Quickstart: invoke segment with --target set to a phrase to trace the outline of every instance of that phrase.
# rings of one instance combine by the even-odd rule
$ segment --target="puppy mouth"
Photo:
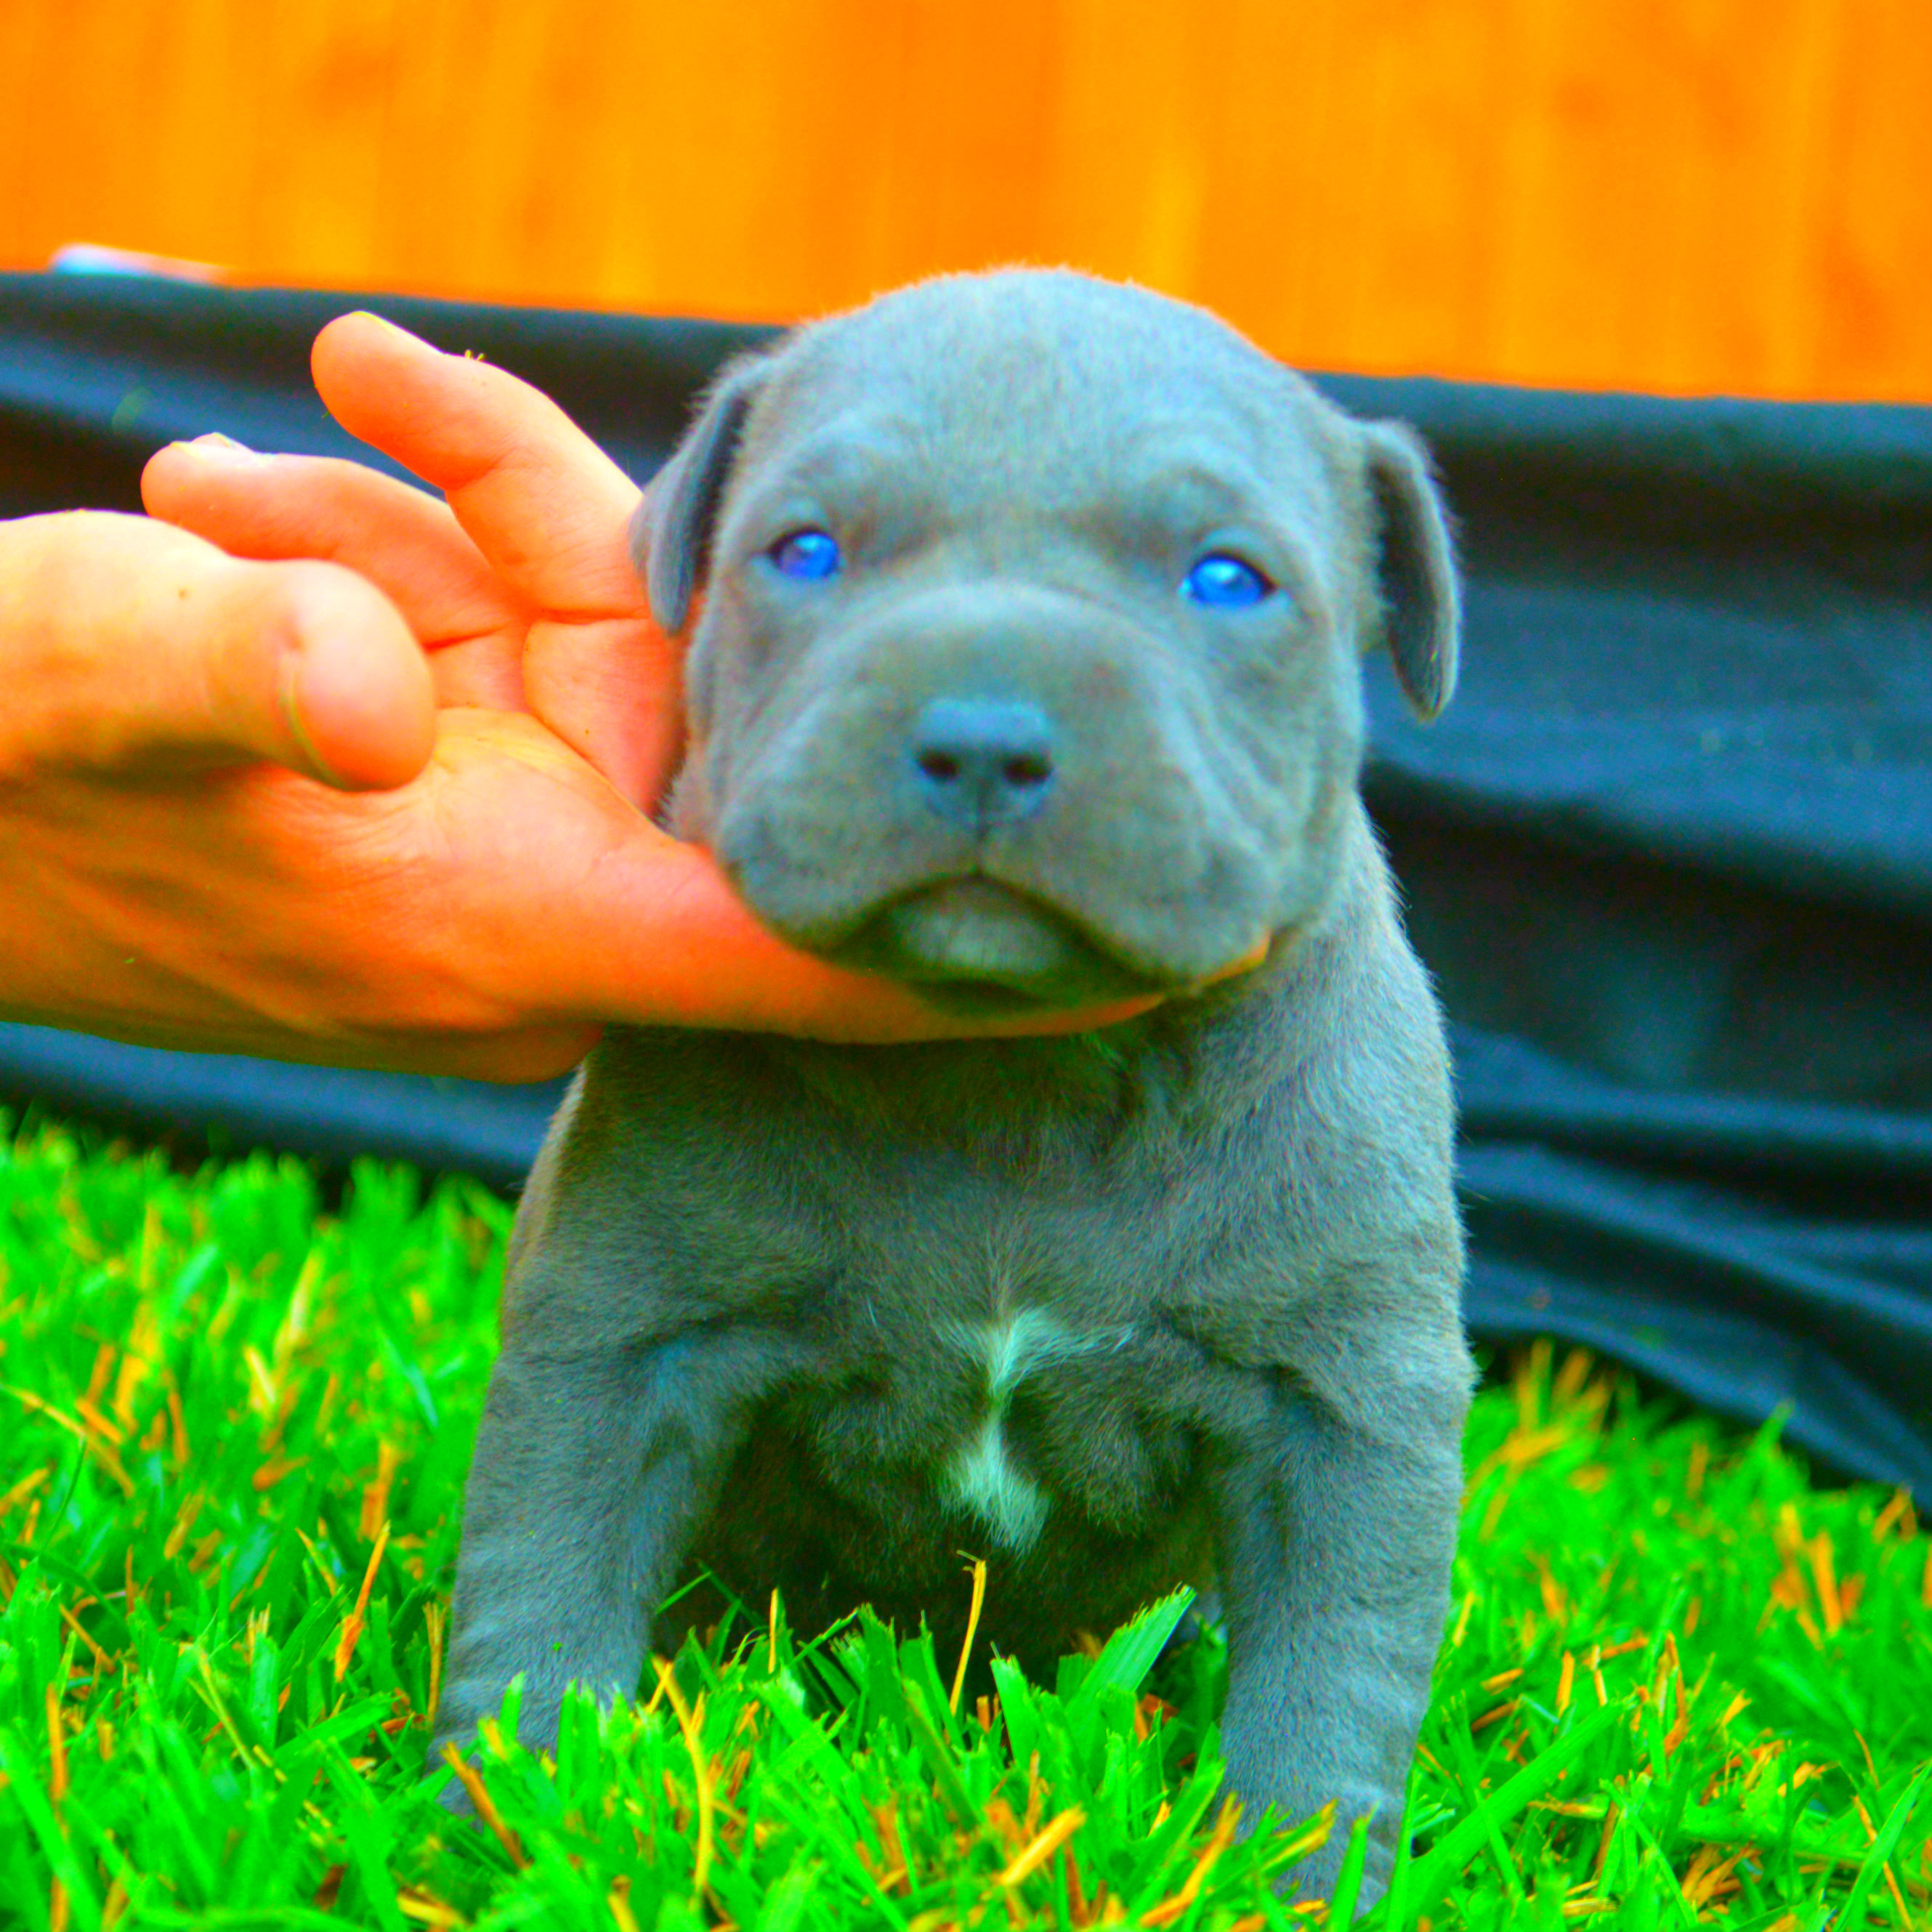
[[[1102,948],[1064,914],[994,879],[975,874],[927,885],[887,902],[838,950],[839,962],[916,986],[936,1005],[959,1013],[984,1016],[1080,1005],[1168,989],[1168,981],[1138,970]]]

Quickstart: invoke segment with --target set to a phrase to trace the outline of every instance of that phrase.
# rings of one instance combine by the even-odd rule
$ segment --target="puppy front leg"
[[[1338,1801],[1330,1838],[1294,1874],[1304,1894],[1324,1897],[1332,1888],[1353,1820],[1371,1813],[1363,1904],[1381,1894],[1390,1875],[1407,1780],[1443,1628],[1458,1520],[1463,1390],[1417,1394],[1412,1430],[1400,1442],[1373,1438],[1285,1376],[1275,1382],[1267,1432],[1228,1454],[1215,1474],[1219,1550],[1228,1627],[1229,1678],[1222,1732],[1229,1781],[1252,1823],[1270,1802],[1285,1824]]]
[[[449,1660],[429,1766],[439,1765],[445,1739],[467,1745],[479,1720],[495,1714],[512,1677],[524,1675],[519,1736],[532,1748],[554,1745],[565,1686],[580,1682],[605,1702],[634,1692],[648,1646],[651,1608],[670,1586],[739,1435],[762,1348],[756,1334],[727,1327],[568,1355],[507,1347],[494,1372],[468,1485],[454,1598]]]

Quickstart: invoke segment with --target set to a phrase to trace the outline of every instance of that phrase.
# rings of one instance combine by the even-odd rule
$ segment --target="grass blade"
[[[1492,1832],[1555,1783],[1558,1777],[1624,1718],[1622,1708],[1612,1704],[1581,1721],[1514,1776],[1496,1789],[1421,1858],[1413,1862],[1409,1875],[1407,1904],[1418,1911],[1433,1903],[1450,1880],[1491,1838]]]
[[[1867,1900],[1894,1850],[1932,1774],[1932,1762],[1922,1768],[1886,1820],[1856,1874],[1850,1892],[1836,1922],[1850,1929],[1863,1926]]]

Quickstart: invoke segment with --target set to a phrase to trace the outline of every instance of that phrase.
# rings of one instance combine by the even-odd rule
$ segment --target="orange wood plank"
[[[1932,8],[1922,0],[746,0],[716,10],[656,0],[0,0],[0,262],[35,266],[63,241],[88,239],[226,262],[243,279],[783,318],[851,302],[914,274],[1018,259],[1074,262],[1205,301],[1289,358],[1312,364],[1583,386],[1932,398]]]
[[[1818,228],[1816,271],[1806,280],[1804,308],[1808,320],[1816,315],[1816,349],[1797,386],[1826,393],[1932,396],[1932,8],[1919,0],[1854,0],[1845,40],[1855,53],[1830,104],[1825,143],[1829,160],[1825,200]]]

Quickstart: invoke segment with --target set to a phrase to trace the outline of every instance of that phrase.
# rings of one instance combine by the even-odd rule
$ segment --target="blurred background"
[[[1016,260],[1070,262],[1204,302],[1285,358],[1314,368],[1684,394],[1932,400],[1932,0],[0,0],[0,268],[38,268],[63,244],[82,242],[202,260],[235,280],[779,321],[846,304],[921,273]]]

